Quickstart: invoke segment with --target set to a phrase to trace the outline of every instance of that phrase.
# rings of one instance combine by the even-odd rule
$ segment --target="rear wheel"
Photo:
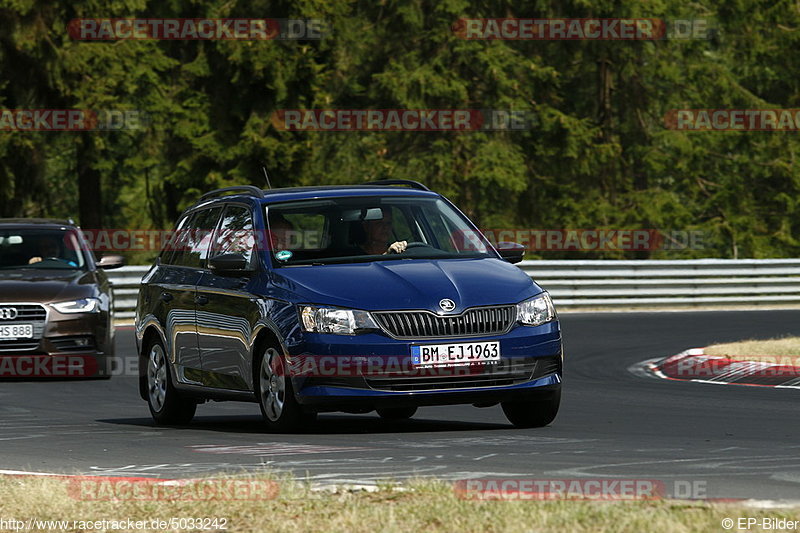
[[[197,403],[191,399],[182,396],[180,392],[175,389],[170,378],[170,370],[164,347],[158,339],[151,341],[146,351],[147,357],[146,381],[147,385],[147,398],[151,415],[157,424],[172,425],[188,424],[195,415]]]
[[[413,417],[417,410],[417,407],[394,407],[390,408],[380,408],[376,409],[379,416],[384,419],[391,420],[404,420]]]
[[[540,398],[536,398],[514,401],[502,402],[502,408],[509,421],[515,426],[521,428],[526,428],[543,427],[551,423],[556,417],[560,407],[561,389],[548,393]]]
[[[285,360],[275,347],[268,346],[257,360],[254,383],[262,414],[269,429],[275,431],[292,431],[313,422],[317,413],[304,411],[295,398],[291,380],[288,375]]]

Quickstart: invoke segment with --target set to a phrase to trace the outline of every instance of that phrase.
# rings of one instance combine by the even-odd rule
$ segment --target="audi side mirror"
[[[124,266],[125,260],[123,256],[117,255],[110,255],[104,256],[96,263],[98,267],[106,270],[118,268]]]

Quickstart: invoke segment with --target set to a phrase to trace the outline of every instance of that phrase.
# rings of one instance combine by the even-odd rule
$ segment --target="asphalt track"
[[[797,420],[799,390],[668,381],[634,375],[627,369],[637,362],[716,342],[798,333],[800,310],[739,312],[595,313],[562,315],[566,354],[564,391],[561,411],[553,426],[522,431],[509,425],[499,407],[480,409],[468,406],[422,408],[412,421],[385,422],[374,415],[324,414],[310,431],[295,435],[265,433],[256,404],[225,402],[200,405],[195,421],[188,427],[166,428],[153,426],[145,403],[138,398],[135,377],[118,376],[106,381],[0,381],[0,469],[27,471],[177,478],[243,470],[289,472],[317,484],[371,484],[378,480],[431,476],[451,480],[485,477],[553,479],[591,478],[661,480],[672,497],[693,486],[696,496],[800,500],[800,424]],[[134,357],[133,331],[119,330],[116,349],[121,356]]]

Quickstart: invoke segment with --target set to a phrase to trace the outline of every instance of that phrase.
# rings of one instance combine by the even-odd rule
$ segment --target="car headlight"
[[[517,304],[517,320],[524,325],[535,326],[541,325],[556,319],[556,314],[554,306],[548,292],[545,292],[535,297]]]
[[[54,303],[50,305],[61,313],[69,314],[72,313],[95,313],[100,311],[100,300],[97,298],[85,298],[76,300]]]
[[[306,332],[327,333],[345,335],[353,335],[370,330],[378,329],[377,325],[367,311],[309,306],[301,306],[300,311],[302,326]]]

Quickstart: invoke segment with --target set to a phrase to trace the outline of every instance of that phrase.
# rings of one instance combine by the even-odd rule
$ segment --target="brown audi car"
[[[120,267],[123,263],[120,256],[108,256],[97,262],[78,228],[70,221],[43,219],[0,219],[0,378],[29,378],[110,377],[114,348],[113,297],[109,281],[103,269]]]

